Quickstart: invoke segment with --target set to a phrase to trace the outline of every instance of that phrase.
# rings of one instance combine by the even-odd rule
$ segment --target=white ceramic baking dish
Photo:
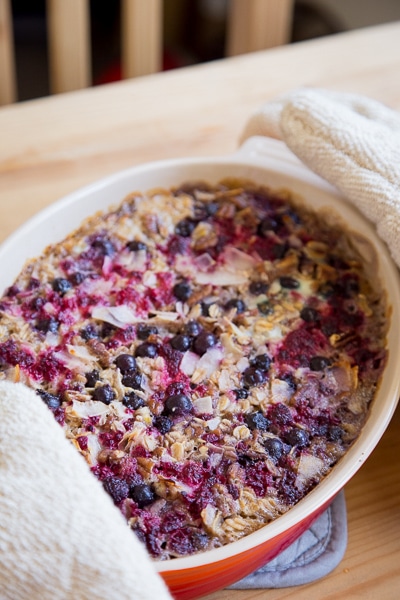
[[[20,271],[26,259],[37,256],[47,245],[58,241],[78,226],[85,217],[119,203],[128,194],[134,190],[145,191],[150,188],[176,186],[188,180],[204,180],[212,184],[227,176],[250,179],[274,189],[288,188],[317,210],[328,208],[336,212],[352,231],[366,237],[374,246],[378,260],[377,272],[387,296],[390,308],[388,338],[389,358],[377,396],[372,406],[368,420],[359,438],[330,474],[306,497],[287,513],[274,522],[241,540],[220,548],[193,556],[155,564],[156,568],[164,578],[176,598],[195,598],[224,587],[243,577],[273,557],[297,538],[327,506],[365,461],[381,438],[396,407],[400,386],[400,371],[397,366],[400,353],[400,290],[398,273],[385,245],[377,236],[373,226],[368,222],[328,184],[311,172],[278,141],[257,137],[249,139],[235,154],[221,157],[175,159],[141,165],[113,175],[77,191],[58,201],[34,217],[7,239],[0,249],[0,291],[9,286]]]

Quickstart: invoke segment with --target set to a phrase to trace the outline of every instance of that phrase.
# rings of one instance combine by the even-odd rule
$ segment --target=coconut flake
[[[71,357],[90,363],[97,359],[89,352],[86,346],[74,345],[67,344],[66,347],[68,352]]]
[[[110,256],[106,255],[104,258],[102,268],[102,272],[104,276],[108,276],[111,273],[112,269],[112,260]]]
[[[73,400],[71,407],[67,409],[75,413],[78,417],[83,418],[87,418],[91,417],[104,415],[109,411],[108,406],[101,402],[100,401],[88,400],[85,402],[81,402],[77,400]]]
[[[122,327],[127,324],[131,324],[136,323],[141,321],[126,305],[112,306],[97,306],[92,309],[92,317],[95,319],[107,322],[117,327]]]
[[[193,262],[195,267],[200,271],[205,271],[215,265],[215,261],[208,253],[204,253],[199,256],[195,258]]]
[[[222,348],[218,347],[209,349],[199,360],[197,364],[196,370],[202,372],[204,377],[207,378],[211,376],[219,367],[220,363],[224,356]]]
[[[278,379],[273,379],[271,383],[271,391],[272,399],[273,403],[278,403],[280,402],[285,403],[292,397],[293,391],[288,382]]]
[[[158,311],[152,310],[151,313],[155,316],[157,316],[160,320],[167,321],[176,321],[180,316],[177,312],[167,311]]]
[[[220,267],[211,272],[197,272],[194,274],[194,278],[197,283],[205,285],[217,285],[221,286],[230,285],[239,285],[247,283],[248,278],[246,274],[239,272],[232,272],[224,268]]]
[[[180,369],[185,375],[190,376],[193,374],[199,361],[199,356],[193,352],[187,350],[183,355],[180,365]]]
[[[91,295],[102,295],[106,296],[112,288],[113,284],[112,280],[107,280],[103,278],[97,278],[93,279],[88,277],[84,280],[83,284],[83,289],[86,294]]]
[[[254,257],[232,246],[227,246],[221,255],[222,260],[236,271],[243,271],[253,269],[261,260]]]
[[[207,428],[211,431],[215,430],[217,428],[221,421],[220,417],[215,417],[215,418],[205,421],[206,423]]]
[[[123,266],[132,271],[139,272],[143,272],[146,270],[147,262],[147,253],[145,249],[141,250],[138,250],[134,252],[129,251],[125,251],[121,253],[116,262],[116,264]]]
[[[97,435],[90,434],[86,433],[87,439],[87,449],[88,453],[86,456],[91,466],[97,464],[97,459],[98,455],[102,448],[97,436]]]
[[[324,461],[310,454],[303,452],[300,457],[297,475],[295,483],[296,487],[300,488],[307,484],[310,480],[322,473],[324,466]]]
[[[213,411],[212,401],[212,397],[210,396],[206,396],[193,400],[193,407],[196,414],[211,414]]]

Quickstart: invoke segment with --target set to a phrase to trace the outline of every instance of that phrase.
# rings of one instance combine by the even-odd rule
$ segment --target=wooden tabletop
[[[298,86],[315,86],[367,94],[400,111],[400,22],[302,43],[272,50],[50,98],[20,104],[0,109],[0,241],[30,216],[72,190],[115,171],[143,162],[167,157],[219,155],[233,151],[246,120],[265,101]],[[346,487],[349,535],[347,551],[341,564],[329,575],[317,582],[300,587],[277,590],[221,591],[209,596],[206,600],[289,600],[349,599],[394,600],[400,598],[400,410],[397,410],[389,428],[371,457]]]

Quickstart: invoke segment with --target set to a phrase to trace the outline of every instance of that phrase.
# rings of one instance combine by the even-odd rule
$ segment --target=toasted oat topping
[[[328,473],[360,433],[385,364],[385,302],[380,290],[372,285],[363,260],[344,229],[296,202],[286,193],[276,193],[247,182],[224,181],[216,186],[189,182],[174,190],[159,189],[129,196],[117,209],[92,217],[61,243],[48,248],[40,258],[30,261],[0,301],[0,376],[34,387],[98,478],[154,558],[163,560],[195,553],[230,543],[267,524],[291,508]]]

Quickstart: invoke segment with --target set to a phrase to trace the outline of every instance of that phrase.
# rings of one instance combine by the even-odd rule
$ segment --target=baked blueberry
[[[184,394],[178,394],[180,393],[168,396],[165,402],[165,414],[173,416],[178,415],[178,416],[193,412],[193,407],[192,403],[189,397]]]
[[[181,281],[183,282],[176,283],[173,287],[173,293],[174,295],[178,300],[185,301],[189,299],[192,293],[192,289],[189,283],[185,281]]]
[[[183,352],[187,351],[190,347],[191,346],[192,338],[189,336],[185,334],[179,334],[177,335],[176,335],[170,339],[170,343],[173,348],[182,352]]]
[[[292,446],[296,446],[301,448],[307,446],[309,442],[309,437],[306,431],[302,429],[298,428],[291,428],[285,433],[284,438],[285,442]]]
[[[258,295],[264,294],[267,292],[268,288],[268,284],[262,281],[252,281],[249,286],[249,292],[253,295],[257,296]]]
[[[50,393],[43,390],[37,389],[36,392],[41,398],[44,403],[52,410],[55,410],[61,406],[61,400],[59,396]]]
[[[122,353],[124,354],[120,354],[115,360],[115,363],[119,370],[124,374],[128,372],[136,369],[137,365],[136,361],[134,356],[126,353]]]
[[[269,456],[273,459],[278,460],[284,453],[284,445],[280,439],[275,437],[276,438],[266,438],[263,443],[264,446]]]
[[[310,361],[309,365],[311,370],[314,371],[321,371],[330,366],[331,364],[331,360],[327,357],[318,355],[311,358]]]
[[[151,486],[147,484],[137,484],[139,485],[134,485],[130,487],[129,492],[129,497],[141,508],[150,504],[155,500],[156,496]]]
[[[268,370],[271,364],[271,359],[266,353],[258,355],[253,359],[252,358],[251,365],[254,367],[263,371],[264,371]]]
[[[141,341],[147,340],[150,335],[154,335],[158,334],[158,330],[157,327],[151,325],[143,324],[145,323],[140,323],[137,327],[137,331],[136,329],[138,339],[143,340]]]
[[[239,298],[233,298],[228,301],[225,305],[225,309],[227,310],[236,309],[237,314],[239,314],[245,312],[246,308],[246,306],[243,300]]]
[[[114,400],[116,396],[114,391],[112,387],[108,384],[103,385],[95,388],[92,394],[94,400],[101,402],[108,405]]]
[[[184,329],[184,333],[190,336],[196,337],[197,336],[201,333],[202,329],[201,325],[196,321],[195,320],[191,320],[185,324]]]
[[[145,342],[136,347],[135,356],[138,357],[143,357],[154,358],[158,355],[158,350],[156,345],[150,342]]]
[[[122,401],[123,405],[132,410],[137,410],[145,405],[144,399],[139,396],[133,392],[130,392],[123,397]]]
[[[128,242],[127,246],[130,251],[135,252],[143,250],[146,250],[147,248],[146,244],[140,241],[134,240],[129,242]]]
[[[216,345],[218,339],[211,332],[203,331],[195,339],[193,345],[194,350],[197,354],[202,355],[208,350]]]
[[[130,371],[123,375],[122,379],[122,383],[125,387],[129,387],[133,389],[141,389],[143,381],[142,375],[140,372],[136,371]]]
[[[68,279],[63,278],[59,277],[61,278],[55,278],[52,283],[52,289],[61,295],[63,295],[67,292],[72,288],[72,284],[71,283]]]
[[[99,371],[95,369],[85,374],[86,379],[86,383],[85,386],[90,388],[95,387],[96,383],[100,379],[100,375]]]
[[[195,222],[189,219],[184,219],[177,223],[177,224],[175,228],[175,231],[177,235],[184,237],[190,237],[192,233],[195,228],[196,224]]]
[[[260,369],[253,367],[248,367],[243,373],[243,380],[244,384],[250,387],[253,386],[259,385],[265,382],[265,377],[263,373]]]
[[[255,412],[245,415],[245,422],[247,426],[250,430],[255,430],[266,431],[271,423],[265,416],[262,412]]]
[[[287,276],[283,276],[278,279],[282,288],[291,289],[296,289],[300,287],[300,282],[296,279],[293,277]]]
[[[161,434],[164,434],[168,433],[171,429],[173,425],[173,423],[170,418],[164,415],[160,415],[155,417],[154,416],[153,423],[154,427],[156,427]]]

